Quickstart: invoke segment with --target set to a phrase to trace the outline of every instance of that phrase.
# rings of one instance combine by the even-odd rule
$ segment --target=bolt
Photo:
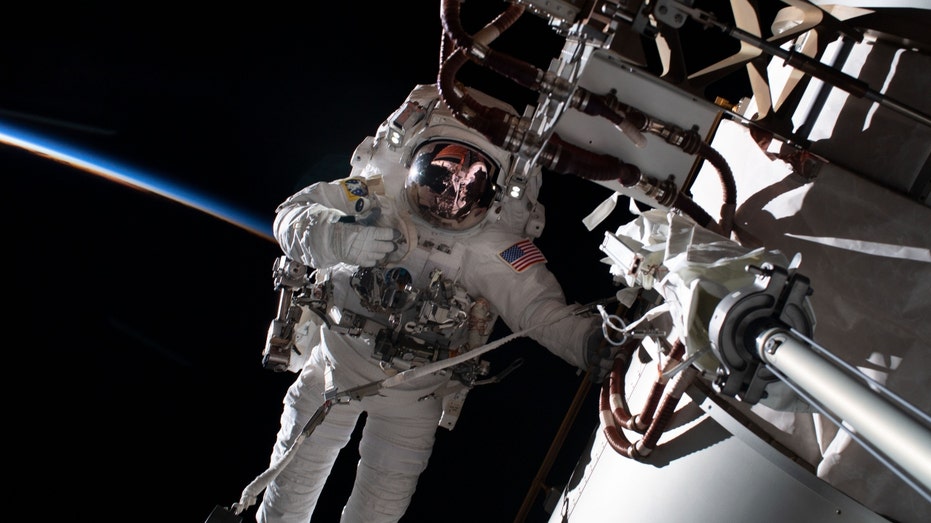
[[[767,353],[772,355],[785,340],[784,338],[779,337],[775,337],[767,340],[764,345],[764,349]]]

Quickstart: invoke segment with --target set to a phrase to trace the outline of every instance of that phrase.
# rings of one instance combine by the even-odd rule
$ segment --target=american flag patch
[[[506,262],[513,269],[517,272],[521,272],[534,264],[547,261],[541,251],[528,239],[524,239],[498,253],[498,256]]]

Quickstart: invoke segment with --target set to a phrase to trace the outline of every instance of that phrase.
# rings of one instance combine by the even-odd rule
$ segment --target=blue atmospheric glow
[[[0,143],[5,143],[68,165],[72,167],[146,191],[154,193],[210,215],[265,238],[273,241],[270,221],[240,210],[209,196],[175,183],[170,183],[159,177],[119,163],[93,152],[74,147],[66,143],[0,122]]]

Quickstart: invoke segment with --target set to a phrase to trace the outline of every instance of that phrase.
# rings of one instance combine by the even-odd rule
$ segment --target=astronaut
[[[485,345],[494,323],[499,317],[515,332],[529,329],[527,335],[570,364],[590,372],[593,380],[603,379],[613,360],[603,347],[600,317],[579,313],[580,306],[566,303],[564,293],[531,239],[539,234],[542,207],[535,200],[540,183],[532,181],[520,198],[510,198],[499,189],[515,159],[481,135],[458,122],[440,100],[435,85],[417,85],[403,105],[355,150],[349,178],[312,184],[284,201],[275,212],[274,233],[286,256],[314,268],[315,285],[319,288],[321,318],[306,328],[288,368],[299,373],[286,395],[272,462],[286,452],[324,400],[327,390],[346,390]],[[342,513],[342,522],[395,522],[403,516],[430,457],[438,425],[451,428],[444,415],[453,413],[447,401],[462,378],[454,369],[426,375],[361,399],[335,405],[302,444],[294,458],[267,487],[256,517],[259,522],[308,522],[339,451],[348,442],[362,412],[366,413],[354,486]]]

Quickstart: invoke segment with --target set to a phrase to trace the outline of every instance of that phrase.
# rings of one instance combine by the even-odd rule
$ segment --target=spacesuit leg
[[[439,419],[442,412],[442,401],[432,398],[399,404],[395,398],[373,397],[365,407],[368,413],[360,443],[360,460],[357,466],[355,484],[342,515],[341,523],[391,523],[399,520],[409,505],[419,477],[425,468],[432,451]]]
[[[340,451],[349,442],[362,408],[357,402],[333,405],[323,421],[301,445],[293,459],[267,487],[261,504],[255,516],[258,523],[305,523],[309,520],[332,467]],[[275,463],[287,450],[322,403],[325,386],[322,358],[311,358],[316,361],[308,362],[285,396],[280,428],[272,457]]]

